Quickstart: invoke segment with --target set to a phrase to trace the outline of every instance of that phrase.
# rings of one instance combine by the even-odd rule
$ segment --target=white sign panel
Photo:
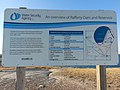
[[[107,11],[91,10],[44,10],[24,9],[6,9],[5,11],[4,28],[4,34],[3,61],[3,65],[6,66],[26,66],[57,65],[113,65],[118,64],[118,53],[117,32],[117,28],[116,15],[114,11],[106,10]]]

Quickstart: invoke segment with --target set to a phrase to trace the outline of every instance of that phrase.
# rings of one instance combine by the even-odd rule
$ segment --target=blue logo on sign
[[[21,16],[21,14],[13,12],[15,13],[11,14],[10,19],[13,20],[18,20]]]

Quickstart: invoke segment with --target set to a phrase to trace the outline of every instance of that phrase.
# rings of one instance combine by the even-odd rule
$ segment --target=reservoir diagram
[[[111,46],[114,41],[114,36],[111,29],[109,27],[105,26],[102,26],[98,27],[95,31],[94,33],[92,30],[86,31],[85,35],[86,33],[85,41],[86,39],[86,52],[87,60],[111,60]]]

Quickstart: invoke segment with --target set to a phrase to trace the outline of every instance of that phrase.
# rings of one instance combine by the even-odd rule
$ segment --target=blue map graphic
[[[114,40],[114,36],[111,29],[109,27],[105,26],[101,26],[97,28],[96,27],[95,31],[86,31],[86,55],[88,56],[87,59],[90,60],[110,60],[111,58],[111,46]]]

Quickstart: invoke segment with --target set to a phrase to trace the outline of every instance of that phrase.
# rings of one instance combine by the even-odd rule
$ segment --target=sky
[[[29,9],[50,9],[55,10],[53,9],[58,10],[112,10],[116,11],[117,15],[117,26],[118,32],[117,30],[118,34],[118,51],[120,54],[120,0],[0,0],[0,16],[1,14],[0,19],[0,54],[2,54],[2,50],[3,38],[3,30],[4,14],[4,10],[7,8],[12,8],[27,7]]]

